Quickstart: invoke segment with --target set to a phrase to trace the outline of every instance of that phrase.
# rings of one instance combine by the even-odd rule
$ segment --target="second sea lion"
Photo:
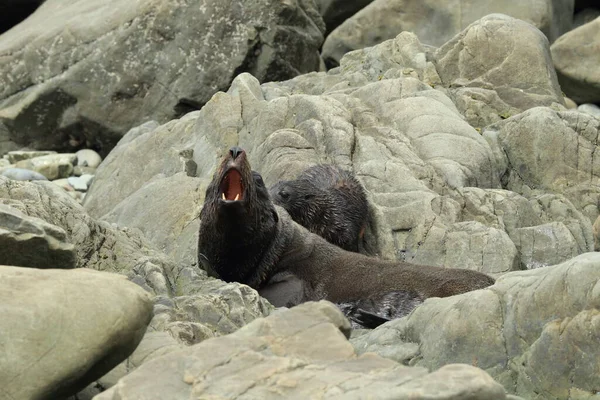
[[[224,158],[207,189],[201,216],[199,235],[199,260],[210,275],[229,282],[234,281],[246,284],[254,288],[275,306],[293,306],[303,302],[325,299],[338,304],[348,317],[364,326],[373,327],[387,320],[404,315],[427,297],[445,297],[486,287],[494,283],[494,279],[480,272],[462,269],[450,269],[383,260],[343,250],[294,222],[284,209],[273,204],[260,174],[252,171],[244,150],[233,146]]]
[[[365,191],[360,183],[352,173],[334,165],[319,164],[304,170],[295,180],[281,181],[272,186],[269,190],[272,201],[286,210],[292,219],[312,232],[324,238],[331,243],[349,251],[359,252],[359,241],[362,237],[366,226],[368,214],[368,204]]]

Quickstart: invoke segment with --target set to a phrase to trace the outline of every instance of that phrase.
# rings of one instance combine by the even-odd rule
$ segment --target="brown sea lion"
[[[281,181],[272,186],[269,190],[272,201],[286,210],[293,220],[306,228],[311,232],[317,234],[332,243],[346,250],[358,252],[359,248],[359,241],[363,236],[367,221],[368,213],[368,204],[365,192],[362,186],[352,173],[334,165],[319,164],[304,170],[295,180]]]
[[[229,282],[234,281],[246,284],[256,289],[275,306],[292,306],[306,301],[326,299],[339,305],[349,318],[365,326],[373,327],[387,320],[403,316],[427,297],[444,297],[486,287],[494,283],[494,279],[477,271],[409,264],[404,262],[382,260],[343,250],[294,222],[284,209],[273,204],[260,174],[252,171],[244,150],[233,146],[224,158],[207,189],[205,201],[201,214],[199,237],[199,261],[210,275]]]

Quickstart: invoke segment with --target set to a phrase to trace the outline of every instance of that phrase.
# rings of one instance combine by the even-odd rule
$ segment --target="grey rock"
[[[85,174],[78,177],[72,176],[68,178],[68,182],[75,190],[83,192],[87,191],[88,188],[91,184],[94,178],[94,176],[95,175]]]
[[[596,117],[600,119],[600,107],[594,104],[586,103],[587,104],[582,104],[576,108],[578,111],[583,112]]]
[[[574,0],[528,0],[517,3],[509,1],[477,0],[446,1],[430,0],[375,0],[342,24],[327,37],[323,47],[322,55],[329,65],[336,65],[347,52],[375,45],[385,40],[393,38],[401,32],[406,31],[415,33],[421,42],[434,46],[442,45],[474,21],[493,13],[504,13],[532,24],[543,32],[551,42],[571,29],[574,4]]]
[[[514,241],[521,257],[521,264],[524,269],[531,269],[553,265],[570,259],[579,254],[579,249],[576,240],[566,226],[562,223],[558,222],[547,224],[532,227],[520,228],[518,234],[518,239]]]
[[[448,88],[458,107],[471,125],[481,128],[491,123],[497,122],[535,106],[564,106],[564,99],[554,69],[550,67],[552,62],[548,40],[538,29],[523,21],[499,14],[487,16],[475,22],[438,49],[435,53],[435,65],[443,85]]]
[[[51,154],[28,159],[21,160],[15,164],[17,168],[29,169],[44,175],[47,179],[52,180],[69,177],[73,170],[73,165],[76,160],[75,154],[64,153],[66,154]]]
[[[37,172],[28,169],[20,168],[9,168],[3,169],[0,173],[3,176],[13,180],[23,181],[44,180],[49,180],[45,176]]]
[[[152,302],[148,294],[121,276],[83,269],[67,271],[47,270],[0,266],[0,311],[2,315],[0,345],[3,350],[0,360],[0,384],[3,393],[2,398],[11,399],[26,399],[59,398],[73,394],[104,374],[132,353],[142,338],[152,315]]]
[[[18,150],[21,146],[16,143],[12,140],[10,132],[6,126],[0,118],[0,155],[4,155],[10,151]]]
[[[75,153],[77,159],[76,164],[77,166],[86,167],[97,168],[100,164],[102,160],[101,156],[93,150],[89,149],[82,149]]]
[[[0,265],[10,265],[35,268],[74,268],[76,264],[76,252],[73,244],[68,241],[65,231],[61,228],[34,217],[27,216],[18,210],[5,204],[0,204]]]
[[[52,181],[52,183],[62,188],[67,191],[71,191],[75,190],[73,186],[69,183],[69,178],[60,178],[62,179],[57,179]]]
[[[43,156],[55,154],[57,153],[54,151],[11,151],[6,154],[6,157],[11,164],[14,164],[20,161]]]
[[[417,399],[506,399],[506,394],[503,388],[482,371],[469,365],[449,365],[429,374],[425,368],[410,368],[374,355],[356,356],[352,347],[343,335],[348,335],[349,323],[331,303],[320,302],[304,304],[253,322],[230,335],[209,340],[184,350],[175,351],[146,363],[122,379],[109,390],[99,395],[95,399],[187,398],[191,396],[203,398],[259,398],[263,399],[288,398],[333,398],[356,399],[367,397],[386,399],[411,397]]]
[[[577,103],[600,103],[600,73],[597,66],[600,62],[600,17],[563,35],[551,46],[552,56],[562,90]]]
[[[463,295],[442,299],[429,299],[407,317],[387,323],[367,334],[354,339],[353,343],[358,353],[375,352],[408,364],[434,369],[449,363],[471,363],[486,371],[512,393],[531,400],[551,399],[570,399],[576,392],[578,398],[594,398],[599,379],[594,362],[599,356],[597,343],[600,331],[596,322],[600,293],[597,289],[600,278],[600,253],[585,253],[559,265],[540,269],[504,274],[492,287]]]
[[[499,164],[503,164],[503,186],[510,190],[523,194],[527,197],[540,192],[550,192],[562,194],[593,222],[599,214],[597,202],[600,195],[597,160],[594,156],[597,147],[596,143],[599,130],[598,119],[587,114],[576,111],[556,111],[549,108],[538,107],[528,110],[507,120],[487,128],[482,135],[492,144]]]
[[[225,2],[218,0],[182,2],[177,0],[159,0],[137,3],[114,0],[98,0],[92,8],[87,0],[47,0],[36,12],[18,26],[0,37],[0,117],[9,129],[11,141],[36,148],[68,150],[83,147],[98,149],[103,157],[129,129],[153,118],[163,123],[187,112],[201,108],[216,91],[226,89],[237,74],[247,70],[261,80],[281,80],[318,69],[320,62],[318,50],[323,40],[324,24],[312,0],[285,2],[273,0],[260,0]]]

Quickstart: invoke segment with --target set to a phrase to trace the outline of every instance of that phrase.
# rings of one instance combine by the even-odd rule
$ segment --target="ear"
[[[272,210],[273,218],[276,223],[279,222],[279,217],[277,211],[274,209]]]

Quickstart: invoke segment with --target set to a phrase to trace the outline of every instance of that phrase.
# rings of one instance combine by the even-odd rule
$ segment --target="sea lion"
[[[234,281],[246,284],[254,288],[275,306],[293,306],[306,301],[326,299],[339,305],[349,318],[364,326],[373,327],[387,320],[401,316],[428,297],[444,297],[486,287],[494,283],[494,279],[477,271],[409,264],[404,262],[383,260],[343,250],[294,222],[284,209],[273,204],[260,174],[251,170],[245,151],[233,146],[225,156],[206,191],[205,201],[201,213],[198,248],[199,261],[210,275],[229,282]]]
[[[272,186],[269,190],[272,201],[286,210],[292,219],[312,232],[324,238],[328,241],[346,250],[358,252],[359,248],[359,241],[363,236],[367,221],[368,213],[368,204],[365,192],[362,186],[352,173],[334,165],[319,164],[304,170],[295,180],[281,181]]]

